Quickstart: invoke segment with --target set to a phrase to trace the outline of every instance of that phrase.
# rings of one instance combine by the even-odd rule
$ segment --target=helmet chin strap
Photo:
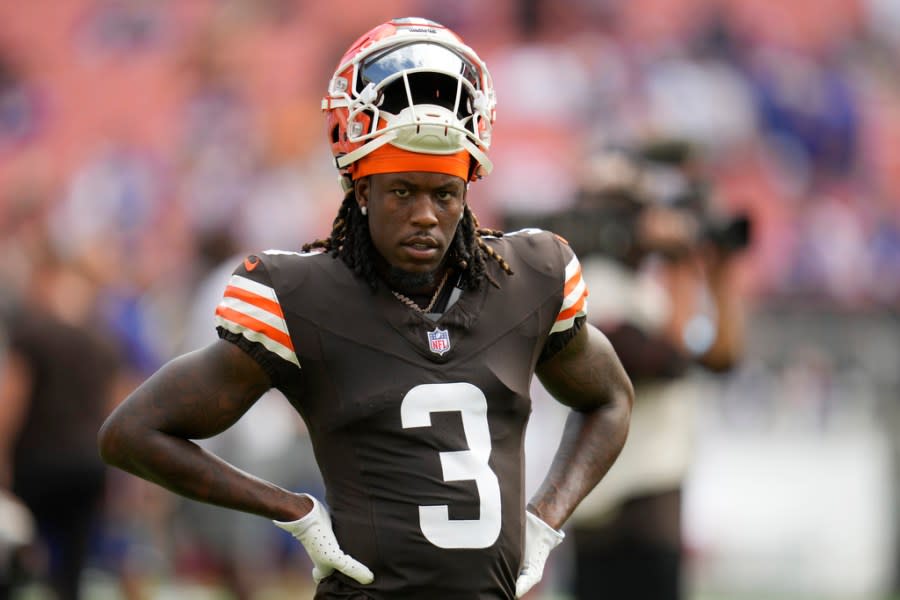
[[[460,144],[478,163],[482,171],[481,175],[486,175],[490,173],[493,168],[492,162],[484,152],[469,140],[466,138],[460,139]]]

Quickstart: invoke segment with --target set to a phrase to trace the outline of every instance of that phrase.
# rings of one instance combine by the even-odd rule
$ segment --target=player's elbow
[[[627,414],[629,419],[635,398],[635,391],[631,379],[626,376],[620,384],[619,394],[621,398],[620,401],[627,410]]]
[[[629,429],[633,405],[635,398],[635,392],[630,379],[626,379],[625,385],[622,394],[625,398],[622,400],[623,406],[623,445]]]
[[[619,363],[615,369],[611,368],[602,391],[601,406],[608,411],[615,414],[626,423],[630,421],[630,417],[635,398],[635,390],[631,379]]]
[[[603,393],[598,396],[596,404],[589,407],[575,408],[580,412],[591,415],[598,422],[602,422],[608,440],[620,449],[624,444],[628,434],[635,394],[632,384],[629,378],[623,376],[604,386]]]
[[[104,462],[112,466],[122,467],[128,462],[127,441],[132,438],[123,419],[114,411],[104,422],[98,431],[97,440],[99,453]]]
[[[628,434],[635,395],[633,385],[628,377],[623,377],[610,393],[612,409],[611,411],[616,421],[616,427],[615,429],[623,446]]]

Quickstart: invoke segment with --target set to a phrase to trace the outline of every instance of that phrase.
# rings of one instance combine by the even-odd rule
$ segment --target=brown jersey
[[[335,533],[344,551],[371,568],[375,581],[364,586],[338,573],[320,582],[316,598],[514,599],[524,536],[523,437],[530,409],[529,386],[542,351],[551,334],[569,335],[584,312],[586,293],[577,260],[569,247],[551,233],[533,230],[485,240],[508,261],[515,275],[506,276],[492,260],[488,267],[501,287],[485,283],[478,291],[467,291],[435,322],[401,303],[382,285],[375,293],[341,261],[328,255],[270,251],[247,259],[236,271],[217,310],[218,333],[254,355],[306,421],[326,488]]]

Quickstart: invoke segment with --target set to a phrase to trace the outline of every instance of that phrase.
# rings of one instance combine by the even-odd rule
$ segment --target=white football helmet
[[[452,154],[465,150],[474,158],[470,181],[490,173],[492,165],[487,155],[494,121],[496,100],[491,78],[484,61],[453,32],[436,22],[420,18],[400,18],[377,26],[359,38],[344,55],[330,82],[327,95],[322,100],[333,155],[340,174],[352,177],[354,162],[387,143],[412,152],[428,154]]]

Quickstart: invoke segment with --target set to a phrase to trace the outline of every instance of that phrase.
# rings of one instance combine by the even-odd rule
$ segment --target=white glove
[[[516,582],[516,597],[521,599],[535,584],[541,580],[545,564],[551,550],[561,543],[566,535],[562,532],[555,530],[533,513],[526,511],[525,543],[522,567]]]
[[[337,570],[362,584],[369,584],[375,579],[371,570],[342,551],[333,531],[330,517],[325,507],[312,496],[303,494],[313,502],[313,509],[299,520],[289,522],[273,521],[275,525],[289,532],[303,545],[314,565],[312,573],[313,579],[317,583]]]

